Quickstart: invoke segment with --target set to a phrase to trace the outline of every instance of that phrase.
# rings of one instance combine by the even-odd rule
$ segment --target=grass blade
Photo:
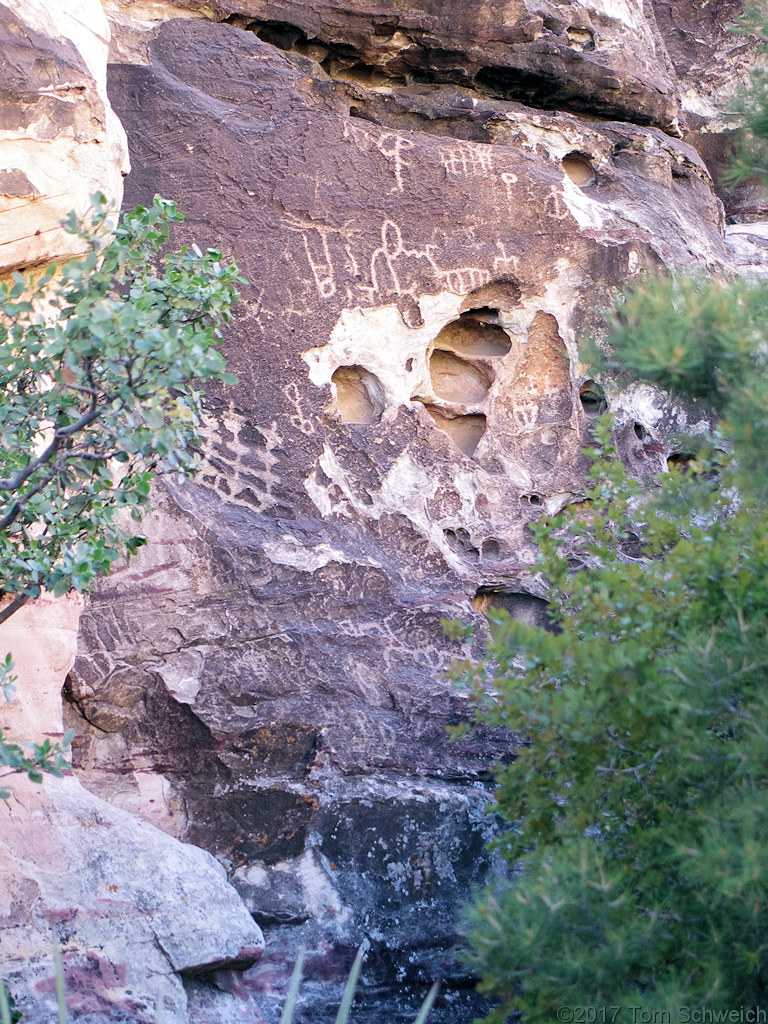
[[[0,1024],[11,1024],[10,1008],[8,994],[6,986],[4,982],[0,980]]]
[[[161,1024],[163,1005],[163,999],[159,995],[156,999],[156,1006],[155,1011],[154,1024]]]
[[[291,1024],[296,1003],[303,970],[304,954],[303,948],[299,953],[290,981],[285,1003],[283,1009],[280,1020],[280,1024]]]
[[[440,980],[437,980],[432,986],[423,1003],[414,1024],[425,1024],[437,997],[440,985]]]
[[[347,1024],[351,1010],[352,1005],[365,951],[365,944],[359,948],[348,977],[341,1004],[338,1013],[335,1024]]]
[[[67,1012],[63,970],[61,956],[61,951],[57,942],[53,948],[53,954],[56,982],[56,991],[58,1011],[58,1020],[59,1024],[67,1024]]]

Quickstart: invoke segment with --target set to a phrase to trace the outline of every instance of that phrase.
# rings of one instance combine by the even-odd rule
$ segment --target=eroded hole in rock
[[[357,61],[351,64],[330,58],[320,63],[331,77],[344,79],[361,85],[365,87],[375,89],[385,85],[399,84],[406,85],[405,79],[398,77],[393,78],[380,68]]]
[[[462,303],[461,312],[472,312],[480,309],[501,310],[510,310],[517,306],[522,296],[522,291],[519,285],[514,280],[501,280],[484,285],[472,291]]]
[[[690,472],[693,464],[696,460],[696,456],[688,452],[680,452],[670,454],[667,459],[667,463],[668,469],[684,473]]]
[[[571,152],[562,159],[562,169],[571,181],[579,187],[584,187],[595,181],[596,175],[593,167],[588,157],[584,154],[577,152]]]
[[[359,119],[365,120],[372,123],[378,123],[374,117],[355,105],[349,107],[349,116]]]
[[[246,19],[234,15],[226,20],[252,32],[263,41],[286,51],[300,47],[304,48],[308,46],[310,41],[304,31],[292,24],[276,21],[266,21],[248,20],[244,25],[240,23]]]
[[[633,426],[633,430],[636,437],[640,440],[645,440],[648,435],[646,430],[640,422],[635,422]]]
[[[486,417],[482,415],[468,415],[451,417],[434,407],[426,406],[428,412],[439,429],[446,433],[461,451],[469,457],[473,456],[486,429],[487,425]]]
[[[558,92],[559,85],[553,76],[523,71],[497,65],[482,67],[474,77],[475,87],[493,97],[502,100],[517,100],[533,106],[547,106]]]
[[[540,495],[535,493],[531,493],[529,494],[524,494],[520,496],[520,501],[524,503],[536,506],[542,506],[542,499]]]
[[[335,408],[341,420],[346,423],[369,424],[378,422],[384,409],[384,399],[383,390],[377,377],[360,365],[341,366],[333,373],[332,380],[336,390]]]
[[[481,551],[483,558],[490,559],[495,559],[500,557],[502,553],[502,546],[500,542],[494,538],[488,538],[481,544]]]
[[[594,417],[604,413],[607,409],[607,403],[604,390],[598,383],[592,380],[587,380],[581,386],[579,394],[582,407],[586,415],[590,417]]]
[[[475,560],[479,557],[480,553],[477,547],[472,544],[470,536],[467,530],[461,526],[454,529],[445,529],[443,532],[447,542],[452,549],[463,555],[468,556]]]
[[[515,620],[539,627],[548,629],[552,628],[548,612],[549,605],[546,600],[526,593],[514,593],[491,587],[480,586],[472,602],[473,609],[485,615],[494,610],[504,610]]]
[[[488,392],[491,383],[486,373],[480,368],[458,357],[449,351],[434,350],[430,358],[429,366],[433,392],[440,398],[463,405],[477,405],[483,402]]]
[[[461,313],[459,319],[447,325],[435,339],[434,346],[436,350],[449,350],[454,353],[477,357],[495,357],[504,355],[510,350],[511,342],[503,328],[488,321],[498,316],[498,310],[493,310],[489,306]]]
[[[571,27],[566,30],[567,37],[571,48],[581,51],[589,51],[595,49],[594,35],[590,29]]]

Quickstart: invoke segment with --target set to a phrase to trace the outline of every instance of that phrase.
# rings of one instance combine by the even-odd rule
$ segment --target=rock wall
[[[189,1017],[185,978],[205,976],[225,984],[232,972],[252,965],[264,948],[260,930],[212,856],[103,801],[71,776],[37,785],[20,776],[2,778],[12,795],[0,804],[0,974],[31,1024],[57,1019],[52,945],[60,945],[71,1020],[83,1022],[154,1020],[157,1005],[168,1024],[185,1024]],[[86,211],[89,194],[98,189],[119,205],[128,164],[125,134],[106,97],[106,64],[109,28],[99,2],[8,2],[0,5],[0,273],[36,266],[77,254],[77,244],[58,225],[70,210]],[[14,741],[60,740],[63,732],[61,691],[75,658],[82,599],[74,594],[56,600],[47,595],[27,604],[0,626],[0,652],[14,656],[17,696],[7,704],[0,693],[0,727]]]
[[[99,798],[215,855],[267,937],[266,953],[239,981],[186,978],[189,1021],[275,1020],[298,947],[309,949],[303,1021],[334,1020],[341,984],[357,945],[370,944],[359,1019],[371,1024],[408,1021],[431,979],[445,979],[436,1021],[466,1024],[483,1008],[461,963],[458,906],[495,866],[484,846],[495,824],[484,814],[493,762],[514,755],[516,737],[485,731],[451,744],[446,729],[467,717],[467,698],[446,675],[452,660],[481,653],[490,606],[545,623],[547,599],[536,579],[530,522],[583,498],[581,449],[599,410],[614,410],[620,454],[639,476],[659,472],[676,453],[674,431],[694,419],[650,389],[586,377],[577,343],[601,327],[600,313],[613,291],[643,272],[676,265],[732,271],[723,204],[731,194],[709,175],[710,152],[722,152],[720,108],[749,55],[724,27],[736,4],[708,2],[491,2],[301,0],[108,1],[112,31],[109,99],[127,133],[133,171],[125,182],[128,205],[160,193],[179,202],[188,219],[177,239],[217,245],[235,256],[249,281],[225,350],[239,385],[210,389],[205,471],[194,485],[165,480],[156,487],[150,545],[103,583],[82,617],[79,656],[65,687],[67,723],[77,728],[77,774]],[[475,629],[467,642],[447,638],[441,620],[457,617]],[[754,257],[756,227],[741,225],[742,263]]]

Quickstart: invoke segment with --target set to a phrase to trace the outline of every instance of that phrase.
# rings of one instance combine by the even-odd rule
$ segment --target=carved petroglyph
[[[311,414],[306,411],[304,402],[295,383],[291,382],[284,389],[284,393],[296,412],[289,417],[291,425],[298,429],[303,433],[309,435],[314,434],[315,426]]]
[[[511,254],[507,252],[505,243],[499,239],[495,244],[499,251],[499,255],[493,258],[494,277],[503,279],[507,277],[517,278],[518,258],[515,254]]]
[[[501,179],[505,186],[508,201],[513,199],[513,186],[517,183],[518,179],[517,175],[512,172],[503,172],[501,175]]]
[[[263,512],[277,504],[272,490],[280,484],[281,478],[275,468],[279,460],[274,452],[283,443],[274,421],[268,428],[261,424],[256,429],[248,418],[230,405],[228,410],[216,419],[208,421],[203,450],[205,465],[201,475],[204,482],[224,497],[227,502]]]
[[[287,215],[286,224],[289,230],[300,233],[307,259],[318,294],[325,299],[329,299],[335,295],[337,290],[334,267],[329,247],[328,239],[330,234],[338,233],[336,229],[327,226],[314,224],[303,221],[294,215]]]
[[[403,157],[403,152],[413,148],[413,142],[394,133],[383,136],[377,147],[384,156],[392,160],[396,184],[390,191],[403,191],[403,170],[409,166],[408,161]]]
[[[416,248],[410,249],[405,246],[400,225],[393,220],[388,219],[383,222],[381,230],[381,244],[373,252],[370,265],[371,286],[360,286],[362,290],[370,292],[371,296],[380,293],[385,280],[396,294],[413,293],[414,283],[408,281],[408,260],[425,261],[432,269],[439,288],[458,294],[465,293],[486,284],[490,279],[490,271],[479,267],[468,267],[447,268],[441,267],[435,256],[436,245],[428,244],[422,249]]]
[[[550,188],[550,193],[545,201],[544,206],[545,213],[550,217],[559,220],[563,220],[571,216],[571,212],[563,197],[560,187],[553,184]]]
[[[470,144],[464,144],[441,150],[441,162],[447,174],[461,175],[465,176],[474,174],[486,176],[493,173],[494,153],[490,147]],[[514,174],[509,176],[514,178]]]
[[[382,134],[362,127],[358,121],[345,121],[343,129],[344,139],[352,141],[357,148],[377,149],[391,167],[395,180],[395,184],[389,192],[402,192],[404,185],[404,170],[409,167],[409,163],[403,154],[413,148],[413,142],[398,133],[388,132]]]

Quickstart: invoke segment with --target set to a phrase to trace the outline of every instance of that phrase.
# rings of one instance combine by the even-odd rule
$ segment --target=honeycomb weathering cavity
[[[436,349],[431,356],[429,365],[433,390],[436,396],[446,401],[466,406],[481,404],[487,395],[490,385],[489,377],[483,370],[448,351]]]
[[[485,415],[463,415],[451,417],[435,407],[426,406],[427,410],[437,426],[450,437],[459,449],[469,457],[473,456],[486,429],[487,424]]]
[[[562,161],[562,166],[563,170],[570,180],[580,187],[584,187],[592,183],[595,179],[596,175],[590,160],[583,154],[576,152],[572,152],[564,157]]]
[[[332,381],[336,389],[336,409],[343,423],[370,424],[378,422],[384,409],[384,399],[381,385],[377,377],[361,366],[351,365],[339,367],[333,374]]]
[[[479,357],[497,357],[505,354],[510,350],[511,342],[505,331],[499,326],[487,322],[483,309],[464,313],[459,319],[447,325],[436,338],[434,344],[435,349],[449,350],[460,355]],[[489,309],[488,313],[495,313]]]
[[[522,296],[522,290],[516,282],[509,280],[496,281],[480,287],[471,292],[464,301],[461,308],[462,312],[475,311],[481,308],[490,308],[497,312],[503,310],[511,310],[518,305]]]
[[[607,402],[604,390],[600,384],[591,379],[584,382],[580,388],[579,395],[582,407],[585,413],[589,416],[596,416],[606,411],[607,407]]]

